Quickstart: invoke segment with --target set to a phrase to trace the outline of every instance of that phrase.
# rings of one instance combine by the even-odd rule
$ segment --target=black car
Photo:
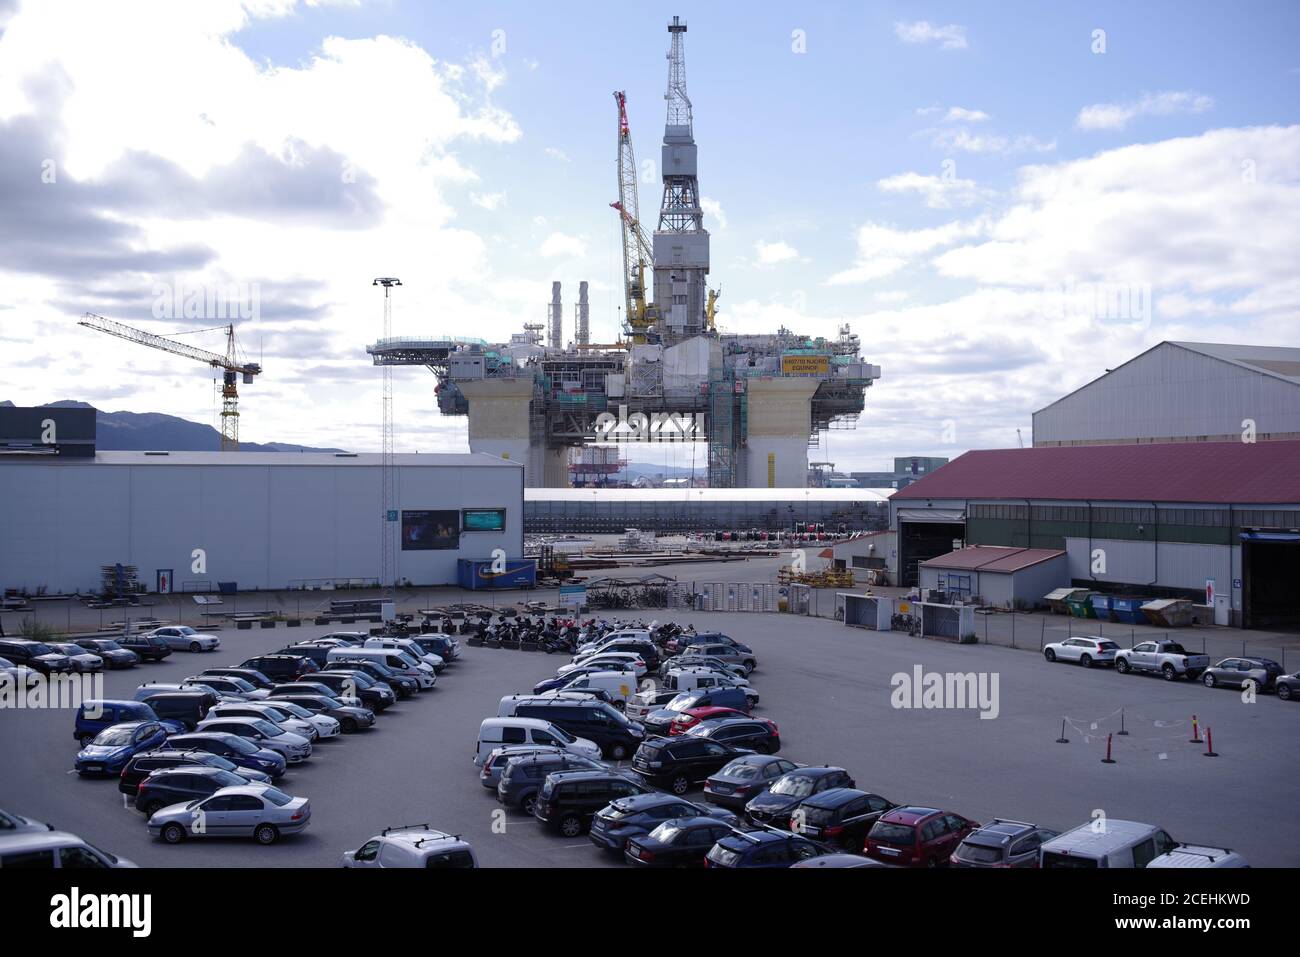
[[[275,684],[269,676],[254,668],[231,667],[217,667],[204,670],[196,680],[202,681],[204,676],[227,676],[240,678],[247,682],[257,689],[270,689]]]
[[[789,824],[792,831],[811,839],[857,851],[862,849],[867,833],[879,816],[898,805],[878,795],[847,787],[835,787],[817,793],[800,804],[792,812]]]
[[[320,669],[316,662],[307,657],[293,654],[273,654],[251,658],[241,663],[241,668],[253,668],[263,673],[274,682],[290,682]]]
[[[647,639],[629,637],[612,640],[598,650],[601,655],[611,652],[632,652],[638,654],[644,662],[648,672],[655,672],[661,665],[661,653],[659,647],[653,642]]]
[[[94,654],[99,655],[110,669],[116,669],[132,667],[141,660],[139,656],[129,649],[125,648],[116,641],[111,639],[83,638],[75,641],[76,645]]]
[[[763,718],[743,717],[708,718],[693,726],[686,732],[687,736],[702,737],[734,747],[769,754],[780,751],[781,743],[778,726],[773,721]]]
[[[366,661],[358,659],[344,662],[339,661],[331,662],[322,670],[326,672],[338,672],[347,673],[360,672],[389,685],[399,698],[404,699],[419,693],[419,684],[414,678],[400,674],[379,661]]]
[[[128,635],[115,639],[120,646],[133,652],[143,661],[159,661],[172,654],[172,648],[164,642],[162,638],[147,634],[141,633]]]
[[[283,648],[276,652],[277,655],[305,657],[314,661],[319,668],[323,668],[327,662],[329,651],[333,650],[336,646],[332,644],[320,644],[308,642],[305,642]]]
[[[236,773],[218,768],[193,765],[153,771],[138,784],[134,806],[148,817],[167,806],[209,797],[220,788],[246,785],[248,781]]]
[[[733,828],[710,815],[665,821],[647,835],[629,840],[625,850],[625,859],[630,863],[651,867],[706,867],[706,856],[716,842],[733,834]]]
[[[706,854],[706,866],[710,868],[784,868],[822,855],[825,851],[820,846],[800,836],[768,830],[750,832],[735,831],[719,840]]]
[[[550,773],[544,781],[534,804],[534,817],[545,825],[560,832],[565,837],[576,837],[589,827],[596,812],[609,803],[617,799],[646,792],[647,788],[617,772],[588,770],[574,770]]]
[[[853,788],[856,784],[845,770],[837,767],[819,766],[800,768],[787,773],[773,783],[769,789],[749,801],[745,806],[745,816],[752,822],[784,829],[789,827],[791,813],[800,804],[814,795],[832,788]]]
[[[799,767],[796,763],[784,758],[759,754],[750,754],[736,758],[706,780],[704,794],[714,803],[740,812],[747,802],[767,789],[784,774]]]
[[[287,766],[284,756],[277,752],[261,748],[249,741],[236,735],[213,732],[193,732],[185,734],[172,736],[163,744],[163,749],[181,751],[200,750],[209,752],[225,758],[239,767],[259,771],[266,774],[275,780],[283,775]]]
[[[445,664],[451,664],[458,656],[458,650],[450,636],[438,634],[427,633],[410,636],[425,653],[437,655],[443,659]]]
[[[611,705],[602,701],[567,697],[531,699],[516,704],[514,715],[523,718],[537,718],[548,721],[572,735],[590,740],[601,748],[602,756],[610,760],[623,760],[641,744],[645,736],[644,727],[629,719]]]
[[[258,690],[252,683],[238,676],[205,674],[190,676],[184,680],[188,683],[201,684],[211,688],[226,698],[233,697],[237,700],[249,699],[252,694]]]
[[[219,702],[213,692],[199,691],[178,691],[176,692],[161,692],[145,697],[144,702],[152,708],[159,719],[179,721],[188,731],[193,731],[199,723],[206,718],[209,710]]]
[[[374,712],[367,708],[347,705],[332,696],[305,694],[290,694],[268,698],[266,702],[273,705],[278,700],[284,700],[297,704],[315,714],[323,714],[338,721],[342,732],[349,734],[373,725],[375,720]]]
[[[47,675],[73,671],[72,661],[68,656],[39,641],[23,639],[0,639],[0,656],[17,665],[26,666],[40,673]]]
[[[645,836],[663,823],[674,819],[708,817],[715,823],[730,826],[738,823],[735,815],[724,809],[691,803],[682,798],[659,791],[614,800],[595,814],[591,822],[589,838],[596,846],[609,851],[623,851],[630,839]]]
[[[638,749],[633,757],[631,769],[650,786],[665,789],[679,795],[686,793],[692,785],[702,782],[738,756],[749,753],[709,739],[687,735],[672,737],[655,737],[647,739]]]
[[[141,782],[154,771],[179,767],[206,767],[224,770],[240,775],[246,783],[269,783],[271,779],[268,774],[249,768],[244,768],[217,754],[202,750],[173,751],[159,749],[137,755],[130,760],[119,776],[118,789],[122,794],[135,795]]]
[[[356,697],[365,706],[378,713],[385,709],[396,700],[395,691],[363,673],[350,673],[325,670],[312,674],[310,678],[311,683],[324,685],[332,691],[336,697],[345,698],[349,696]]]
[[[304,677],[301,681],[281,683],[272,688],[267,699],[268,702],[301,694],[312,695],[322,695],[336,699],[346,706],[356,707],[361,705],[360,699],[356,696],[337,693],[334,688],[324,683],[315,681],[315,674]]]

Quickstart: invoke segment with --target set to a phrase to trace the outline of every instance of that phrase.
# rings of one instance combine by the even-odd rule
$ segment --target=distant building
[[[895,458],[893,472],[851,472],[850,477],[856,487],[867,488],[904,488],[920,478],[933,472],[948,462],[949,458],[939,457],[904,456]]]
[[[1300,439],[1300,348],[1164,341],[1033,414],[1033,446],[1038,447],[1132,443],[1241,441],[1244,436],[1259,441]]]

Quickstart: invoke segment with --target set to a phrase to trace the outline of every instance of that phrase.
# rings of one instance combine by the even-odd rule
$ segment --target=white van
[[[662,678],[661,682],[663,690],[688,691],[724,687],[749,688],[749,681],[736,675],[727,675],[706,667],[671,668]]]
[[[1188,844],[1178,844],[1170,851],[1153,859],[1146,867],[1151,868],[1246,868],[1250,866],[1242,856],[1231,849]]]
[[[495,748],[520,744],[548,745],[562,747],[568,752],[597,760],[601,757],[601,749],[591,741],[573,736],[548,721],[534,718],[506,717],[493,717],[482,720],[476,743],[474,764],[480,768]]]
[[[594,672],[579,676],[562,687],[564,691],[584,691],[599,690],[608,694],[614,706],[622,710],[630,698],[636,694],[638,686],[635,671],[611,671]]]
[[[649,629],[622,629],[605,634],[595,641],[583,644],[577,650],[578,654],[594,651],[604,647],[614,641],[623,638],[630,638],[651,641]]]
[[[1145,868],[1157,857],[1167,854],[1177,846],[1168,833],[1155,825],[1107,818],[1102,818],[1067,831],[1044,843],[1040,848],[1039,859],[1041,868]]]
[[[436,682],[436,675],[429,665],[417,661],[399,649],[354,647],[349,646],[329,649],[326,656],[327,662],[341,662],[365,660],[378,662],[387,666],[400,674],[414,678],[422,690],[432,689]]]
[[[369,637],[364,643],[363,648],[382,648],[402,650],[416,659],[429,665],[436,672],[441,671],[445,664],[443,659],[438,655],[424,651],[413,639],[407,638],[381,637]]]

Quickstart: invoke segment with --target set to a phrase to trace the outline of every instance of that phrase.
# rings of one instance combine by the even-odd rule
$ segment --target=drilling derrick
[[[653,236],[654,300],[661,314],[660,337],[667,344],[699,335],[706,330],[707,278],[709,270],[709,235],[703,227],[697,173],[697,147],[694,140],[692,106],[686,90],[684,52],[685,23],[675,16],[667,28],[671,39],[667,93],[667,114],[661,157],[663,195],[658,228]]]

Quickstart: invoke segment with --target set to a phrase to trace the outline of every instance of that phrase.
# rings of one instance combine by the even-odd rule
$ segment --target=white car
[[[1189,844],[1179,844],[1170,850],[1154,858],[1146,867],[1155,869],[1170,868],[1246,868],[1250,866],[1242,856],[1231,849]]]
[[[155,637],[163,641],[166,645],[174,650],[184,650],[192,652],[215,651],[220,645],[220,640],[218,636],[198,632],[188,626],[166,626],[149,631],[145,634],[150,637]]]
[[[311,814],[309,799],[289,795],[274,787],[258,785],[224,787],[202,801],[172,805],[160,810],[150,817],[148,825],[150,835],[173,845],[189,837],[251,837],[263,845],[271,844],[282,835],[299,833],[308,826]]]
[[[286,730],[263,718],[231,717],[213,717],[209,716],[196,725],[196,732],[227,733],[238,735],[258,747],[274,750],[282,755],[288,764],[295,764],[307,759],[312,754],[312,746],[307,738]]]
[[[306,738],[310,741],[318,739],[319,733],[313,723],[293,716],[276,706],[265,703],[248,701],[250,702],[223,702],[213,707],[208,713],[207,718],[222,718],[235,717],[262,718],[285,730]]]
[[[134,868],[138,865],[126,859],[118,857],[84,841],[71,833],[54,830],[43,830],[0,834],[0,869],[19,866],[53,868]]]
[[[1062,661],[1076,663],[1084,667],[1090,667],[1094,665],[1113,666],[1119,646],[1116,642],[1100,637],[1075,636],[1059,642],[1047,643],[1043,649],[1044,658],[1049,662]]]
[[[336,719],[324,714],[316,714],[298,704],[282,700],[267,703],[278,711],[286,712],[293,717],[309,723],[315,728],[319,739],[327,739],[341,735],[341,723]]]
[[[634,671],[638,681],[647,674],[647,666],[643,658],[636,652],[609,652],[578,656],[571,662],[558,668],[555,676],[562,677],[583,667],[600,666],[602,670]]]
[[[339,865],[346,868],[478,868],[477,858],[470,844],[458,836],[435,830],[426,825],[412,825],[386,829],[354,851],[344,852]]]

